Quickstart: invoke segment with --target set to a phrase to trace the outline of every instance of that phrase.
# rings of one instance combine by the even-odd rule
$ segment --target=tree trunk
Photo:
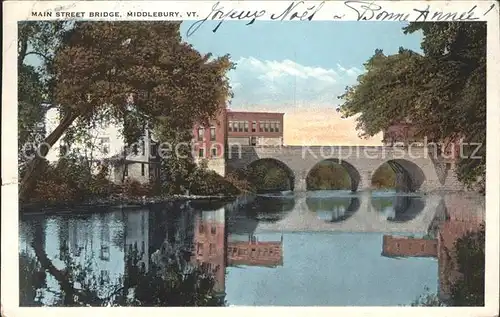
[[[65,117],[56,128],[44,141],[43,146],[39,148],[40,153],[35,156],[28,164],[28,167],[24,176],[21,183],[19,191],[19,200],[23,201],[32,190],[35,184],[37,178],[41,171],[41,165],[45,157],[49,151],[52,146],[59,140],[64,133],[80,115],[82,113],[79,111],[74,111]]]

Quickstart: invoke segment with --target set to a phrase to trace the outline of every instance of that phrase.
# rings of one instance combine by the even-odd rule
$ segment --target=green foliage
[[[456,255],[456,260],[458,264],[458,270],[461,274],[460,278],[456,281],[452,287],[451,302],[452,306],[484,306],[485,269],[485,228],[483,224],[480,230],[468,234],[456,241],[455,245]]]
[[[346,170],[339,164],[328,162],[321,162],[315,167],[311,170],[306,180],[308,190],[324,190],[328,189],[332,190],[347,189],[351,189],[351,180]]]
[[[206,166],[201,165],[201,166],[196,168],[193,173],[189,175],[188,179],[189,185],[189,193],[196,195],[222,195],[220,196],[229,195],[236,195],[240,193],[240,191],[236,186],[226,179],[215,172],[216,171],[207,170]]]
[[[153,190],[150,184],[143,184],[136,180],[126,180],[120,187],[120,192],[126,196],[127,197],[136,197],[134,198],[146,196],[147,197],[151,196]]]
[[[388,163],[385,163],[379,167],[375,172],[372,177],[372,186],[379,189],[384,189],[395,188],[396,186],[396,175]]]
[[[103,163],[98,167],[97,173],[95,173],[93,168],[85,158],[73,154],[69,154],[55,163],[50,164],[46,161],[44,171],[41,178],[37,181],[35,189],[29,200],[33,202],[50,202],[54,203],[63,202],[71,202],[82,201],[86,199],[107,197],[116,190],[115,186],[108,180],[109,167]]]
[[[484,154],[486,142],[486,23],[478,22],[465,23],[453,22],[443,23],[412,23],[403,30],[408,34],[419,30],[423,32],[422,47],[424,51],[423,55],[401,48],[397,54],[387,56],[380,50],[376,50],[374,55],[365,63],[365,73],[359,77],[357,85],[346,88],[346,92],[338,98],[344,99],[341,110],[345,116],[361,115],[357,118],[358,126],[365,136],[372,136],[388,128],[392,123],[402,120],[410,121],[418,130],[417,136],[439,141],[454,140],[464,137],[465,142],[477,142],[483,144]],[[485,156],[482,160],[464,158],[459,161],[458,178],[468,185],[472,185],[478,181],[483,183],[484,188]]]
[[[262,191],[277,191],[290,190],[293,184],[287,168],[281,164],[273,160],[263,160],[255,163],[248,167],[245,173],[249,182],[250,182],[257,192]]]
[[[247,180],[246,175],[240,171],[232,171],[227,174],[225,178],[226,180],[239,190],[240,193],[248,193],[255,192],[255,189],[249,181]]]
[[[48,94],[53,106],[63,115],[60,124],[44,141],[51,147],[67,132],[66,141],[71,142],[75,134],[90,130],[98,124],[122,123],[123,134],[128,145],[137,141],[146,126],[162,125],[165,119],[172,130],[183,133],[195,121],[207,121],[232,96],[226,72],[234,67],[228,56],[214,57],[210,54],[200,54],[190,45],[182,41],[180,33],[180,22],[159,21],[155,22],[75,22],[68,24],[45,22],[27,22],[21,26],[19,40],[19,61],[23,62],[28,46],[41,42],[53,44],[47,54],[43,54],[51,78],[58,78],[47,83]],[[31,162],[21,182],[20,198],[25,199],[34,186],[34,180],[40,176],[42,163],[39,157]],[[172,179],[181,179],[184,171],[180,169],[180,175],[172,175]],[[49,30],[41,36],[39,30]]]
[[[213,59],[210,54],[202,55],[182,40],[179,29],[180,22],[157,21],[159,22],[76,22],[71,30],[65,37],[62,45],[55,55],[55,67],[58,77],[56,89],[56,99],[66,112],[75,111],[80,113],[77,124],[83,128],[91,122],[113,118],[124,124],[124,134],[127,144],[135,143],[141,134],[145,123],[153,126],[159,118],[168,117],[170,126],[184,128],[185,118],[204,119],[209,117],[225,102],[230,93],[226,72],[233,67],[228,56]]]

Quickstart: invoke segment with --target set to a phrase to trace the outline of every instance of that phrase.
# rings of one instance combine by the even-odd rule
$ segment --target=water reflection
[[[425,202],[422,197],[410,195],[376,195],[371,198],[371,203],[374,209],[383,215],[386,220],[393,222],[406,222],[412,220],[422,212],[425,206]]]
[[[424,199],[416,196],[395,196],[376,194],[365,203],[362,196],[356,194],[316,192],[303,197],[288,195],[271,195],[242,198],[232,202],[204,201],[180,202],[150,206],[146,209],[112,209],[105,213],[69,214],[47,217],[26,217],[20,221],[20,301],[21,305],[62,305],[179,306],[221,306],[229,296],[230,304],[245,305],[261,304],[292,305],[358,305],[403,304],[403,297],[410,301],[420,294],[423,281],[430,287],[437,267],[432,260],[410,259],[404,266],[381,256],[383,230],[378,231],[373,222],[389,223],[386,219],[392,222],[393,230],[399,229],[397,222],[403,223],[416,217],[424,209]],[[355,276],[349,277],[335,273],[354,266],[371,282],[358,286]],[[391,280],[386,291],[392,296],[378,297],[381,292],[369,289],[367,285],[379,285]],[[353,289],[365,295],[366,301],[348,293],[345,289]],[[40,260],[34,249],[37,245],[50,262]],[[410,275],[415,286],[406,292],[391,292],[397,289],[408,288]],[[324,263],[332,264],[337,269],[324,271]],[[76,294],[83,296],[78,304],[70,297]],[[251,294],[262,292],[268,295],[253,298]],[[274,226],[280,229],[264,230],[260,226]],[[342,231],[347,223],[347,230],[332,235],[330,231]],[[56,270],[47,268],[51,262]],[[312,285],[319,285],[320,292]]]
[[[227,266],[253,265],[270,267],[282,264],[281,241],[260,241],[251,234],[245,239],[228,239],[225,208],[216,203],[208,202],[170,204],[137,210],[117,210],[104,214],[88,215],[84,217],[55,216],[48,218],[32,217],[21,222],[21,271],[24,278],[20,292],[21,305],[75,306],[80,305],[188,306],[219,306],[224,304],[225,290],[225,274]],[[76,303],[71,298],[76,294],[92,293],[92,297],[79,295],[82,301]],[[42,284],[38,280],[42,271],[49,271]],[[171,289],[165,288],[165,280],[170,281]],[[148,288],[153,292],[147,297]],[[41,269],[37,263],[42,263]],[[164,298],[168,292],[168,299]]]
[[[250,202],[237,210],[239,211],[237,212],[245,214],[246,218],[253,219],[259,222],[275,222],[282,219],[295,208],[295,197],[292,195],[259,195]]]
[[[360,199],[357,197],[306,197],[306,203],[309,210],[317,214],[317,217],[322,220],[329,222],[340,222],[345,220],[351,217],[355,213],[359,210],[360,206]]]

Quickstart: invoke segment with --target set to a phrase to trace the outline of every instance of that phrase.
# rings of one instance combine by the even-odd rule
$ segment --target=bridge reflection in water
[[[24,217],[20,223],[20,249],[35,257],[29,245],[35,239],[43,242],[47,253],[58,267],[65,266],[58,256],[60,248],[66,245],[75,261],[86,262],[91,254],[96,255],[89,270],[101,276],[103,289],[113,279],[120,279],[126,270],[128,252],[135,249],[141,252],[141,267],[150,271],[161,259],[176,253],[188,254],[187,261],[206,268],[216,279],[215,289],[222,296],[227,290],[227,267],[250,267],[283,268],[284,272],[300,265],[312,265],[310,258],[316,256],[324,257],[331,253],[338,263],[335,252],[343,252],[342,263],[352,257],[367,256],[366,263],[380,262],[380,267],[371,269],[374,277],[388,270],[383,265],[389,265],[391,270],[396,269],[395,264],[381,259],[382,235],[389,233],[412,233],[425,234],[433,225],[436,214],[445,209],[442,197],[438,195],[412,196],[389,193],[358,194],[338,191],[334,192],[313,192],[301,194],[282,193],[275,195],[244,197],[230,203],[224,202],[196,201],[158,205],[136,210],[115,209],[105,213],[70,214],[46,217]],[[429,262],[419,278],[431,276],[429,270],[436,265]],[[407,270],[416,270],[420,263],[416,260]],[[283,235],[286,243],[296,245],[291,249],[285,249]],[[51,280],[48,287],[57,288],[56,282]],[[311,296],[304,306],[315,302]],[[386,303],[382,298],[382,302],[369,302],[370,305]],[[401,278],[405,281],[409,280],[404,271]],[[357,232],[368,232],[368,235],[351,234]],[[340,232],[333,237],[327,231]],[[319,231],[326,232],[322,234],[310,235]],[[341,244],[331,245],[333,240]],[[340,250],[348,247],[350,252]],[[311,280],[312,285],[320,281]],[[232,298],[239,297],[234,293]]]
[[[244,208],[237,208],[231,215],[235,220],[245,218],[244,222],[233,224],[237,227],[252,227],[253,231],[333,231],[356,232],[426,232],[432,221],[442,199],[440,195],[426,195],[425,197],[414,194],[398,194],[390,192],[354,193],[347,191],[317,191],[315,192],[261,196],[251,198]]]

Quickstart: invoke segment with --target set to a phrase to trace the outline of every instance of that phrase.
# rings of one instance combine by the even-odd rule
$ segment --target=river
[[[127,267],[127,255],[130,250],[138,250],[140,265],[147,272],[169,253],[187,250],[189,261],[206,264],[213,269],[214,287],[218,294],[224,294],[227,306],[386,306],[409,305],[428,288],[434,293],[438,286],[438,274],[437,259],[430,257],[387,257],[382,255],[382,243],[384,234],[420,237],[432,235],[435,222],[443,218],[447,207],[445,194],[434,195],[398,194],[391,192],[355,193],[339,191],[319,191],[299,194],[285,193],[253,197],[243,197],[231,202],[190,201],[160,204],[139,208],[111,208],[105,212],[61,210],[53,215],[27,215],[20,218],[20,253],[29,259],[35,258],[31,243],[36,240],[42,244],[47,255],[58,269],[63,269],[67,264],[61,250],[67,250],[70,260],[87,268],[86,275],[98,278],[97,288],[103,293],[112,285],[121,283]],[[55,305],[54,289],[59,288],[56,280],[48,274],[45,285],[35,292],[43,305]],[[27,298],[36,283],[35,278],[25,278],[20,288],[21,299]],[[480,209],[485,205],[470,198],[470,204]],[[78,270],[74,264],[70,270]],[[20,305],[29,305],[21,300]]]

